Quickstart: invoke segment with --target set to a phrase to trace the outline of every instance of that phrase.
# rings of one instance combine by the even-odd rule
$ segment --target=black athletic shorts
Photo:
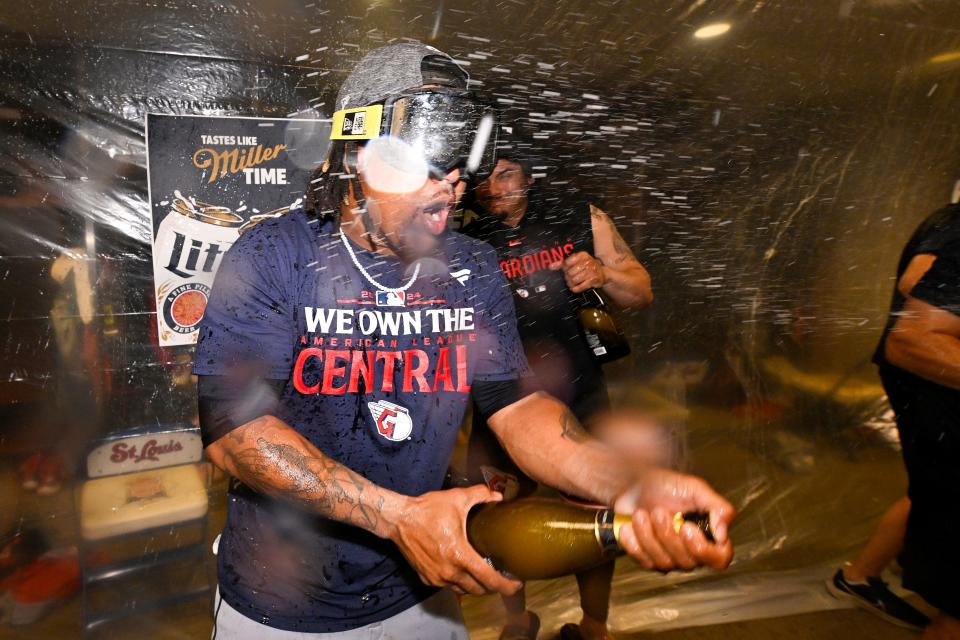
[[[960,545],[957,540],[960,535],[960,392],[936,384],[895,367],[885,365],[880,367],[880,375],[891,405],[895,412],[909,483],[908,494],[911,499],[911,507],[903,549],[900,559],[903,569],[903,586],[921,595],[927,602],[955,618],[960,618]]]

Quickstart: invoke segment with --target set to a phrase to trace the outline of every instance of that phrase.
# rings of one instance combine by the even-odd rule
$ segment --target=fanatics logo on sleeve
[[[456,271],[450,273],[450,276],[458,281],[461,285],[466,286],[466,283],[470,275],[471,269],[465,268],[460,270]]]
[[[368,407],[379,434],[388,440],[397,442],[405,440],[409,437],[412,431],[412,420],[407,408],[385,400],[368,402]]]

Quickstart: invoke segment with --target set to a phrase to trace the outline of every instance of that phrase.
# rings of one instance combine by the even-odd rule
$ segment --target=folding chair
[[[210,482],[210,464],[202,462],[203,452],[199,430],[194,427],[168,425],[114,433],[95,443],[86,458],[86,479],[79,488],[77,505],[80,532],[81,606],[82,627],[84,636],[107,622],[200,598],[213,599],[207,564],[208,489]],[[118,607],[92,611],[90,592],[96,587],[117,581],[148,577],[158,568],[175,563],[184,563],[192,559],[204,568],[203,586],[163,594],[146,602],[141,598]],[[147,539],[164,535],[172,537],[191,528],[199,528],[199,541],[147,553],[143,544],[138,547],[139,552],[106,562],[96,562],[96,551],[108,546],[115,547],[138,538]]]

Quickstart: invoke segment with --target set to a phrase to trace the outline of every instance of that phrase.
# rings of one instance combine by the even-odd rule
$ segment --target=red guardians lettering
[[[510,280],[537,272],[542,270],[549,269],[550,264],[561,261],[574,252],[574,244],[569,243],[539,250],[525,254],[519,257],[501,261],[499,265],[505,276]]]

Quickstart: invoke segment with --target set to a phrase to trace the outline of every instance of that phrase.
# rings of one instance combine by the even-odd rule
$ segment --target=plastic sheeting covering
[[[467,65],[476,86],[544,143],[547,180],[585,193],[610,214],[652,277],[657,298],[652,308],[624,317],[635,353],[609,369],[615,402],[653,412],[684,444],[684,467],[706,477],[738,506],[736,562],[727,573],[661,577],[621,561],[615,580],[611,621],[623,631],[707,623],[832,606],[818,582],[864,541],[882,510],[906,490],[903,473],[870,356],[884,323],[899,249],[920,219],[949,200],[959,175],[960,9],[952,0],[685,0],[481,3],[446,0],[163,2],[39,0],[0,7],[0,329],[2,340],[0,464],[6,471],[1,525],[43,527],[59,544],[71,543],[70,505],[21,493],[11,473],[35,449],[59,451],[75,469],[80,454],[97,435],[131,426],[193,420],[196,392],[187,374],[192,348],[156,348],[143,128],[145,113],[329,117],[336,88],[362,52],[395,39],[414,38],[434,44]],[[530,585],[531,606],[548,617],[547,631],[578,617],[573,579]],[[501,612],[495,598],[466,601],[465,612],[478,637],[494,636]],[[697,39],[695,30],[718,22],[730,25],[720,36]]]

